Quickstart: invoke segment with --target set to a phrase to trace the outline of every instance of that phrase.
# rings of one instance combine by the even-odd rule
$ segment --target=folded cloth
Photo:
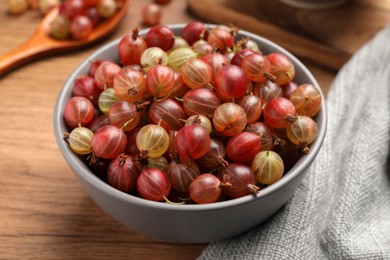
[[[246,233],[230,239],[210,243],[204,250],[198,259],[366,259],[390,259],[390,173],[389,169],[390,89],[390,25],[376,35],[373,39],[360,49],[340,71],[332,84],[327,100],[328,114],[328,130],[323,146],[304,179],[290,200],[274,216]]]

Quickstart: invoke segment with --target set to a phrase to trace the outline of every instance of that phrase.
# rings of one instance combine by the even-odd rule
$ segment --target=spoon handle
[[[25,64],[41,57],[48,53],[53,47],[50,41],[44,38],[34,35],[26,41],[14,49],[9,52],[5,54],[0,56],[0,77],[4,76],[4,75],[17,67]]]

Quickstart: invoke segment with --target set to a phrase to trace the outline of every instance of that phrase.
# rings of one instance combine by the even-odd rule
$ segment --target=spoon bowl
[[[54,8],[44,17],[35,33],[26,41],[14,49],[0,57],[0,77],[20,66],[40,58],[51,55],[79,49],[93,44],[107,36],[113,31],[126,14],[131,1],[132,0],[124,0],[122,5],[119,8],[115,15],[103,21],[96,26],[91,34],[86,38],[75,40],[71,39],[67,40],[58,40],[53,38],[49,35],[50,23],[59,13],[59,7]]]

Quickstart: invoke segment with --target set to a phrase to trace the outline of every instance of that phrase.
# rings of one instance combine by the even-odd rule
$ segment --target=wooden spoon
[[[78,40],[56,40],[49,35],[49,29],[50,23],[58,14],[59,10],[58,6],[47,14],[41,22],[36,32],[25,42],[11,51],[1,56],[0,57],[0,77],[4,75],[17,67],[36,59],[53,54],[62,53],[66,51],[76,50],[94,43],[111,33],[126,14],[131,1],[132,0],[124,0],[120,8],[113,17],[108,18],[99,24],[88,37]]]

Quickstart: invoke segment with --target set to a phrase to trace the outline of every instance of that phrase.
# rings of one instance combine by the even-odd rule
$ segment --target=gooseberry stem
[[[260,189],[258,186],[252,184],[248,184],[247,186],[249,191],[250,192],[254,194],[258,192]]]

